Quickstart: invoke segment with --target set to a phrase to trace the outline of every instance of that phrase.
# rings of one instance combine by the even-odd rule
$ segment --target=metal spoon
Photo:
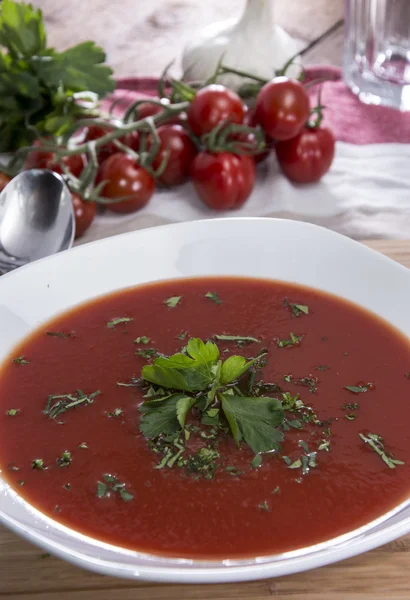
[[[0,195],[0,273],[4,273],[33,261],[61,251],[70,248],[74,239],[75,227],[74,215],[70,193],[62,178],[57,174],[48,170],[33,169],[22,172],[18,175],[8,184]]]

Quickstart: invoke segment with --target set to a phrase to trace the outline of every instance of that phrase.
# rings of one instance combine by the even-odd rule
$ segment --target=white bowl
[[[296,282],[328,291],[367,307],[410,336],[410,274],[407,269],[358,243],[322,228],[305,223],[271,219],[222,219],[178,224],[125,234],[86,245],[36,262],[0,278],[0,360],[9,354],[13,346],[44,321],[78,303],[111,291],[155,280],[206,275],[237,275],[261,277]],[[270,557],[231,561],[200,561],[163,558],[122,549],[94,540],[57,523],[30,506],[0,477],[0,519],[7,527],[48,551],[80,566],[109,575],[163,582],[216,583],[257,579],[288,574],[328,564],[369,550],[410,532],[410,507],[406,502],[376,521],[339,538],[304,549]]]

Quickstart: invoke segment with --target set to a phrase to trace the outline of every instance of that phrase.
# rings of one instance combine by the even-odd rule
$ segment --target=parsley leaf
[[[182,298],[182,296],[174,296],[165,300],[164,303],[165,304],[170,308],[175,308],[180,302]]]
[[[222,365],[221,370],[221,375],[220,380],[221,384],[227,384],[236,381],[253,365],[259,360],[261,356],[258,356],[257,358],[247,361],[245,357],[241,356],[233,355],[228,358]]]
[[[182,428],[184,428],[187,415],[189,411],[195,403],[195,398],[190,397],[186,396],[182,396],[177,400],[176,405],[176,413],[178,422]]]
[[[20,412],[20,409],[11,408],[11,409],[6,410],[6,413],[4,413],[8,416],[14,417],[15,416]]]
[[[303,315],[308,315],[309,313],[309,307],[306,305],[291,303],[286,299],[285,299],[284,303],[285,307],[289,307],[295,317],[299,317]]]
[[[25,356],[19,356],[13,359],[13,363],[21,365],[28,364],[29,364],[30,361],[27,360],[23,357]]]
[[[216,304],[222,304],[222,302],[217,293],[210,292],[210,291],[205,294],[205,298],[207,298],[211,300]]]
[[[219,334],[215,334],[214,338],[219,341],[232,341],[248,343],[260,343],[260,340],[256,338],[251,336],[231,335]]]
[[[284,413],[281,402],[278,399],[261,397],[257,398],[236,396],[232,396],[226,393],[224,394],[219,394],[222,409],[227,419],[234,438],[238,443],[243,439],[251,448],[256,453],[261,453],[273,450],[278,449],[280,443],[284,438],[283,433],[276,429],[284,420]]]
[[[139,407],[139,411],[143,413],[140,423],[140,429],[144,436],[148,438],[154,438],[161,434],[168,434],[173,433],[180,428],[180,423],[177,416],[177,404],[179,400],[186,397],[180,394],[174,394],[164,400],[154,400],[145,402]],[[180,403],[180,417],[182,421],[184,411]],[[189,408],[185,411],[188,412]]]
[[[356,394],[363,393],[368,391],[368,387],[366,386],[344,386],[344,389],[346,389],[351,392]]]
[[[298,336],[294,334],[291,331],[290,335],[290,339],[278,340],[277,344],[279,348],[281,348],[289,346],[295,346],[300,345],[300,341],[302,340],[303,336]]]
[[[133,318],[127,317],[118,317],[120,318],[115,318],[110,321],[109,320],[106,324],[107,327],[112,329],[116,327],[118,325],[123,323],[127,323],[133,320]]]
[[[147,344],[151,341],[149,337],[145,336],[140,336],[142,337],[137,337],[134,341],[134,343],[139,344],[141,344],[140,343],[145,345]]]
[[[6,47],[11,55],[14,57],[20,56],[29,58],[34,55],[40,54],[45,48],[46,44],[46,36],[41,10],[35,10],[29,5],[19,2],[14,2],[11,0],[3,0],[1,9],[0,22],[0,44]]]
[[[394,458],[392,454],[385,451],[383,439],[379,434],[369,433],[367,436],[362,433],[359,433],[360,438],[374,450],[378,454],[388,467],[392,469],[397,467],[395,465],[401,465],[405,464],[404,461],[399,460]]]

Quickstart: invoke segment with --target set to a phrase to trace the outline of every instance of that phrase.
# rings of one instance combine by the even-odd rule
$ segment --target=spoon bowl
[[[73,242],[75,230],[75,222],[70,192],[60,175],[48,170],[40,169],[33,169],[22,172],[18,175],[8,184],[0,195],[0,272],[4,273],[18,267],[61,251],[70,248]]]

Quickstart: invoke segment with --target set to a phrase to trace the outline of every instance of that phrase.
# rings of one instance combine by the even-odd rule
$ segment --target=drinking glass
[[[410,111],[410,0],[345,0],[346,26],[344,61],[344,78],[347,85],[364,103],[389,106],[404,111]]]

